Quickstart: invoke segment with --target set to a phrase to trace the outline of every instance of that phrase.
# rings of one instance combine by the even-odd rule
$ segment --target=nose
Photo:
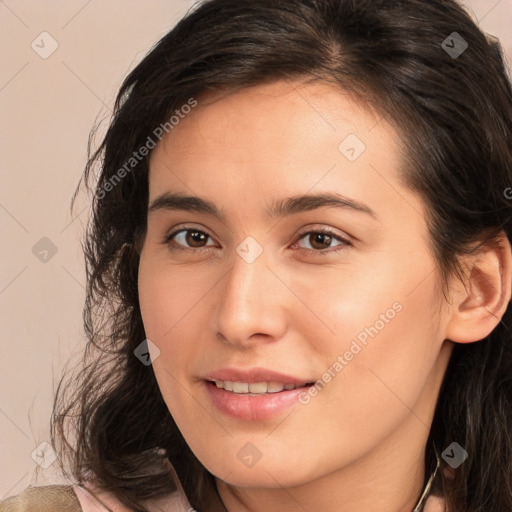
[[[237,253],[233,254],[231,266],[224,278],[218,291],[219,299],[215,317],[217,338],[221,341],[240,348],[248,347],[257,343],[277,341],[283,337],[287,327],[287,303],[290,299],[291,293],[277,276],[277,271],[272,269],[265,249],[254,261],[248,262]]]

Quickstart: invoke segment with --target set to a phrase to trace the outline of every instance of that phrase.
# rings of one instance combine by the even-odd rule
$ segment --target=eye
[[[312,230],[301,234],[299,240],[295,245],[297,245],[300,241],[305,240],[309,244],[311,248],[305,247],[298,246],[310,253],[321,255],[329,254],[343,250],[347,246],[351,246],[352,244],[344,238],[336,234],[331,229],[323,229],[319,230]],[[331,247],[335,247],[335,250],[325,250]],[[331,244],[335,241],[339,243],[333,246]]]
[[[349,241],[329,229],[321,229],[319,230],[312,230],[305,232],[300,235],[299,239],[292,247],[298,246],[302,250],[314,255],[325,255],[340,251],[347,247],[352,245]],[[207,244],[207,240],[212,238],[205,232],[193,227],[183,227],[164,237],[163,243],[172,251],[177,250],[182,250],[194,253],[202,251],[210,251],[216,244]],[[303,239],[309,244],[311,248],[301,246],[300,243]],[[327,249],[335,247],[332,251]],[[333,242],[339,242],[333,246]]]
[[[182,227],[164,238],[164,244],[168,245],[170,250],[184,250],[194,252],[204,250],[205,247],[211,247],[211,245],[204,245],[210,237],[207,233],[196,228],[190,227]]]

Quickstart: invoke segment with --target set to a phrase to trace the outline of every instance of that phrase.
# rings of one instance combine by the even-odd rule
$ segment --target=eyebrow
[[[309,194],[295,196],[280,200],[274,201],[266,210],[266,214],[272,218],[284,217],[288,215],[311,211],[317,209],[327,207],[334,207],[364,213],[377,220],[377,215],[370,207],[363,203],[334,192],[329,192],[325,193]],[[201,197],[185,195],[178,193],[165,192],[154,199],[148,209],[148,214],[160,210],[172,210],[191,211],[208,214],[213,216],[224,222],[226,221],[225,216],[219,208],[211,201]]]

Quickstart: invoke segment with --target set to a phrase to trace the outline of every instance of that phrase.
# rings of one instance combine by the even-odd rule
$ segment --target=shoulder
[[[48,485],[46,486],[29,486],[16,495],[12,496],[0,501],[0,512],[48,512],[52,511],[67,512],[83,512],[72,485]]]
[[[64,485],[31,486],[16,495],[8,497],[0,502],[0,512],[133,512],[117,499],[114,493],[103,490],[91,483],[81,485],[76,484]],[[188,512],[192,509],[184,496],[176,493],[167,498],[145,502],[149,512]]]

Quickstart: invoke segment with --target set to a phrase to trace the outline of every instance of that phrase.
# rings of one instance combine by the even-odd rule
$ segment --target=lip
[[[302,393],[308,390],[309,386],[303,384],[310,382],[315,382],[315,380],[302,379],[269,370],[258,368],[243,370],[231,368],[227,368],[212,372],[202,378],[206,392],[210,400],[218,410],[229,417],[249,421],[264,420],[278,415],[296,403]],[[279,392],[252,396],[232,393],[216,386],[214,380],[252,383],[259,382],[275,382],[286,384],[303,385],[293,390],[284,390]]]
[[[202,379],[212,381],[218,380],[227,381],[252,383],[261,382],[276,382],[284,384],[291,384],[298,385],[310,382],[315,382],[316,379],[303,379],[266,369],[260,368],[245,369],[227,368],[223,368],[212,372],[204,376]]]

